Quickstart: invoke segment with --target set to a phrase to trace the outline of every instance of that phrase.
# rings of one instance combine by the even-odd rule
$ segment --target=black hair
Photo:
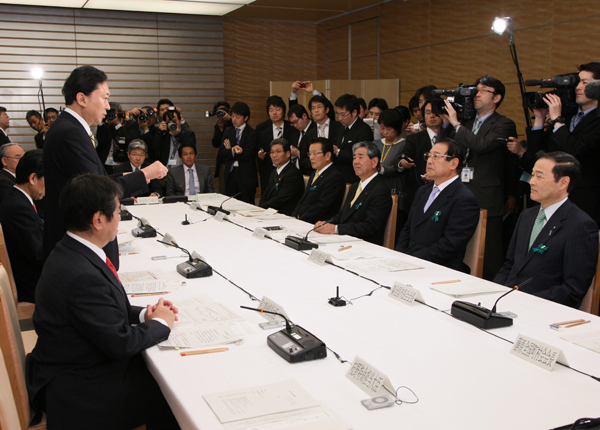
[[[107,81],[107,77],[104,72],[90,65],[86,65],[74,69],[66,80],[62,89],[62,93],[65,99],[65,104],[68,106],[75,102],[78,93],[82,93],[88,97],[92,92],[98,88],[98,85]]]
[[[213,105],[213,111],[215,111],[220,107],[222,106],[225,107],[228,112],[230,111],[231,107],[229,103],[225,101],[219,101]]]
[[[581,164],[573,155],[558,151],[554,152],[546,153],[540,150],[537,154],[537,160],[544,159],[548,159],[555,162],[552,171],[556,183],[561,177],[568,177],[571,179],[566,192],[570,194],[581,177]]]
[[[335,103],[335,107],[341,108],[346,110],[352,114],[355,110],[358,114],[360,111],[360,106],[357,98],[355,95],[345,94],[337,98]]]
[[[410,98],[409,104],[409,108],[412,115],[412,113],[413,109],[418,108],[419,108],[419,102],[418,97],[414,96]]]
[[[92,173],[84,173],[69,180],[60,194],[59,203],[60,208],[66,228],[69,230],[77,232],[84,232],[89,230],[92,223],[94,214],[100,212],[104,214],[109,222],[112,220],[114,211],[116,210],[118,202],[114,198],[120,199],[123,194],[123,188],[117,183],[106,176],[103,176]]]
[[[335,121],[335,112],[334,107],[329,99],[323,95],[315,95],[309,100],[308,105],[310,111],[312,112],[311,108],[313,103],[322,103],[325,107],[329,109],[328,113],[327,114],[328,117],[332,122]]]
[[[38,178],[44,178],[43,151],[44,150],[38,149],[27,152],[22,156],[17,165],[15,173],[16,177],[16,184],[24,184],[28,182],[31,174],[35,173]]]
[[[474,84],[476,86],[480,84],[490,87],[494,89],[494,95],[499,94],[501,97],[500,101],[495,105],[495,109],[498,109],[502,102],[504,98],[505,94],[505,87],[503,83],[499,80],[490,76],[490,75],[480,77]]]
[[[430,99],[426,99],[420,110],[421,110],[422,115],[423,117],[423,121],[425,118],[425,113],[426,107],[428,104],[432,104],[432,100]]]
[[[290,108],[288,112],[288,117],[289,119],[293,113],[297,118],[301,118],[306,114],[308,119],[308,117],[310,117],[304,106],[300,104],[298,104],[291,107]]]
[[[183,148],[188,147],[193,148],[195,155],[197,155],[197,149],[196,145],[188,144],[182,144],[184,145],[180,145],[177,150],[180,158],[182,155]]]
[[[434,85],[429,85],[420,88],[416,90],[415,96],[417,100],[417,104],[421,95],[423,95],[425,100],[432,99],[432,95],[431,92],[438,88]]]
[[[266,110],[268,115],[270,107],[270,106],[281,107],[283,111],[283,115],[285,116],[287,108],[286,104],[280,96],[274,95],[276,96],[272,96],[268,97],[266,104]]]
[[[395,109],[385,109],[380,115],[378,119],[378,123],[394,129],[399,135],[403,132],[404,124],[404,120],[401,113]]]
[[[47,116],[48,113],[56,113],[58,116],[59,112],[57,109],[56,109],[52,107],[49,107],[45,109],[44,112]]]
[[[174,106],[174,103],[168,99],[160,99],[157,104],[156,107],[157,110],[159,110],[160,106],[166,104],[169,106]]]
[[[596,80],[600,79],[600,63],[598,62],[591,62],[589,63],[583,64],[578,67],[579,72],[583,71],[587,71],[592,73],[593,74],[593,78]]]
[[[366,111],[367,111],[367,105],[365,99],[361,97],[362,98],[358,98],[359,105]]]
[[[240,101],[236,101],[231,108],[232,113],[234,113],[240,115],[244,117],[247,117],[246,121],[249,120],[250,116],[250,109],[248,105],[244,102]]]
[[[271,148],[276,145],[281,145],[285,153],[286,152],[290,152],[291,150],[291,146],[287,139],[283,138],[279,138],[272,140],[270,144],[270,148]]]
[[[406,106],[400,105],[393,108],[396,110],[402,115],[403,122],[405,122],[410,121],[412,114],[411,116],[411,111]]]
[[[464,154],[461,146],[456,140],[446,137],[448,138],[442,138],[435,143],[437,143],[446,145],[448,149],[447,150],[446,154],[452,158],[447,158],[448,162],[452,159],[458,159],[458,164],[456,170],[457,173],[461,171],[463,166],[463,160]]]
[[[369,102],[368,106],[368,110],[369,110],[374,107],[376,107],[383,111],[387,109],[389,109],[388,105],[385,99],[381,98],[374,98]]]
[[[320,143],[321,145],[322,150],[323,154],[330,153],[331,153],[333,158],[333,145],[331,141],[327,138],[322,137],[318,137],[311,140],[311,145],[316,143]]]
[[[31,117],[35,117],[39,119],[43,118],[42,117],[40,113],[38,111],[34,110],[29,110],[26,114],[26,119],[29,123],[29,120]]]
[[[0,107],[0,113],[5,113],[7,111],[6,108],[5,108],[1,106]]]

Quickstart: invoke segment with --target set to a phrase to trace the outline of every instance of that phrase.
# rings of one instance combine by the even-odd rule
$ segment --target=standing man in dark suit
[[[285,138],[280,138],[272,141],[270,147],[270,155],[276,167],[271,174],[267,187],[261,194],[259,206],[266,209],[270,208],[277,209],[278,212],[290,216],[302,195],[304,187],[303,177],[299,170],[290,161],[291,155],[290,144]]]
[[[303,175],[310,175],[313,169],[311,162],[307,154],[311,141],[308,137],[309,132],[316,131],[316,122],[311,120],[304,106],[300,105],[294,105],[289,109],[288,116],[290,122],[295,129],[290,137],[290,141],[292,157],[291,161],[300,170]]]
[[[24,155],[24,151],[18,144],[12,143],[4,143],[0,148],[0,159],[3,167],[0,173],[0,202],[4,199],[5,195],[11,190],[15,183],[16,173],[16,168],[20,159]]]
[[[41,273],[43,264],[42,246],[43,236],[43,222],[38,214],[34,201],[42,198],[45,192],[42,150],[33,150],[24,154],[16,168],[16,185],[9,190],[0,207],[0,219],[17,289],[18,299],[20,301],[35,303],[35,288]]]
[[[183,127],[181,122],[182,120],[180,112],[174,107],[168,107],[164,113],[153,141],[153,151],[159,161],[169,168],[183,164],[181,160],[178,156],[178,147],[185,145],[196,145],[196,140],[195,133],[188,127]],[[172,124],[171,129],[168,128],[168,124]]]
[[[360,106],[357,97],[353,95],[346,94],[341,96],[336,100],[335,105],[336,114],[342,126],[344,127],[341,134],[336,135],[334,142],[334,152],[336,156],[334,162],[344,177],[346,183],[355,183],[358,179],[353,170],[353,144],[364,141],[373,142],[373,132],[370,127],[363,120],[358,117]]]
[[[476,197],[480,207],[487,210],[487,221],[483,278],[491,281],[503,263],[502,219],[505,213],[514,210],[519,177],[510,175],[509,163],[513,163],[506,144],[508,138],[517,136],[516,127],[514,121],[496,112],[505,96],[505,87],[502,82],[488,75],[478,79],[475,84],[478,90],[474,100],[474,106],[477,112],[476,117],[461,124],[453,107],[446,101],[447,114],[441,116],[455,129],[452,137],[460,143],[466,151],[464,167],[460,178]]]
[[[68,230],[46,261],[36,291],[36,309],[33,316],[34,327],[38,336],[35,348],[27,357],[27,384],[30,400],[36,413],[43,409],[46,413],[48,428],[73,429],[130,429],[146,424],[148,429],[175,429],[179,428],[156,382],[148,371],[140,352],[168,338],[178,311],[172,303],[161,298],[156,305],[145,308],[130,305],[112,262],[101,249],[117,236],[122,188],[108,178],[93,174],[85,174],[68,181],[60,196],[60,210]]]
[[[479,218],[479,206],[473,193],[460,181],[459,173],[462,169],[463,151],[457,142],[449,138],[443,138],[433,146],[427,157],[427,176],[433,181],[428,185],[419,188],[407,222],[401,232],[395,250],[457,270],[469,273],[469,269],[463,261],[467,245],[476,230]]]
[[[231,118],[234,127],[227,128],[223,136],[223,141],[218,153],[217,165],[223,160],[225,164],[224,177],[219,179],[226,181],[226,195],[231,196],[241,193],[240,200],[255,205],[255,196],[258,183],[256,161],[256,157],[258,150],[258,136],[254,129],[247,124],[250,114],[250,109],[246,103],[237,101],[231,108],[232,113]]]
[[[580,81],[576,89],[577,114],[562,116],[563,109],[560,96],[548,93],[543,97],[549,108],[534,109],[535,119],[533,127],[527,131],[527,150],[522,159],[529,165],[524,168],[530,172],[539,150],[550,151],[561,151],[571,154],[580,162],[582,171],[582,178],[569,196],[570,200],[591,217],[600,228],[600,176],[597,171],[600,160],[600,118],[597,113],[598,100],[587,96],[588,91],[596,94],[591,96],[597,98],[600,91],[600,82],[592,82],[600,78],[600,63],[594,62],[579,66],[579,77]],[[549,112],[551,125],[545,133],[543,129],[544,119]]]
[[[214,130],[212,140],[212,146],[218,150],[223,140],[223,135],[225,130],[233,125],[231,121],[231,107],[229,103],[225,101],[219,101],[213,106],[213,111],[218,118],[214,126]],[[219,187],[218,192],[222,194],[226,194],[226,184],[224,179],[225,160],[220,160],[217,152],[214,178],[221,178],[219,181]]]
[[[315,138],[311,144],[307,154],[314,170],[309,179],[303,195],[291,216],[312,224],[322,219],[327,220],[337,214],[341,206],[344,195],[345,187],[344,179],[342,175],[332,163],[333,151],[333,146],[329,140],[325,138]]]
[[[271,96],[267,99],[266,106],[267,113],[271,122],[268,127],[259,132],[259,149],[257,154],[258,172],[259,170],[261,190],[264,191],[267,186],[274,168],[274,164],[269,154],[271,142],[275,139],[283,138],[289,141],[293,129],[289,121],[285,120],[286,105],[282,98],[278,96]]]
[[[6,144],[11,142],[6,132],[6,131],[10,126],[10,120],[6,108],[0,106],[0,145]]]
[[[67,107],[49,129],[44,146],[44,164],[46,187],[46,213],[44,235],[44,257],[48,256],[55,245],[63,236],[66,229],[59,214],[59,194],[66,183],[72,176],[88,172],[106,176],[106,171],[95,150],[96,143],[89,125],[101,123],[109,107],[108,100],[110,94],[106,75],[95,67],[87,65],[76,68],[66,80],[62,90]],[[124,189],[124,195],[128,197],[134,194],[148,191],[147,183],[153,179],[159,179],[165,176],[167,171],[162,164],[156,162],[151,165],[131,174],[114,174],[114,178]],[[118,269],[118,246],[116,240],[109,242],[105,251]]]
[[[201,165],[199,162],[195,162],[197,154],[196,146],[185,145],[178,148],[178,154],[182,161],[183,165],[172,168],[167,175],[166,192],[166,196],[192,196],[203,193],[214,193],[215,191],[213,184],[213,177],[208,166]]]
[[[581,175],[580,164],[572,155],[560,151],[541,155],[534,167],[530,181],[531,199],[541,204],[521,213],[511,241],[504,265],[493,281],[508,286],[515,286],[532,277],[532,280],[521,288],[522,291],[571,307],[579,308],[595,274],[599,242],[597,225],[589,216],[570,201],[569,194],[575,187],[577,181]]]
[[[320,221],[315,224],[316,231],[325,234],[331,234],[350,235],[378,245],[383,245],[385,227],[392,207],[392,200],[390,191],[378,173],[379,163],[381,154],[374,142],[357,142],[353,146],[354,158],[353,164],[356,175],[360,178],[359,182],[353,184],[341,209],[329,222]]]
[[[129,143],[127,152],[128,162],[119,165],[115,167],[115,173],[130,173],[135,172],[149,166],[151,164],[146,161],[148,150],[147,144],[141,139],[134,139]],[[133,194],[132,197],[160,197],[165,195],[162,185],[162,181],[153,178],[149,183],[147,192],[141,192]]]
[[[129,142],[128,135],[128,128],[123,110],[119,102],[109,102],[110,109],[107,113],[107,117],[103,123],[98,125],[96,133],[97,143],[96,151],[108,174],[115,173],[115,168],[127,162],[127,146]],[[130,124],[138,127],[133,120]]]

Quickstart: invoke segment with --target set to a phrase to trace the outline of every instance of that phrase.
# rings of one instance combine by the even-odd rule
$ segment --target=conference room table
[[[516,313],[513,326],[485,331],[450,316],[453,297],[430,289],[431,283],[449,280],[487,282],[444,267],[362,241],[319,245],[320,250],[335,254],[343,245],[383,258],[397,259],[423,267],[415,270],[369,273],[353,272],[334,264],[319,265],[308,261],[310,251],[296,251],[273,239],[253,237],[255,227],[276,226],[303,233],[313,226],[289,217],[273,220],[259,220],[232,213],[227,220],[219,220],[187,203],[128,206],[133,216],[144,217],[161,234],[169,233],[181,247],[201,254],[215,271],[210,277],[182,280],[180,288],[163,296],[175,303],[204,293],[242,318],[250,329],[241,345],[225,345],[226,352],[181,357],[179,350],[149,348],[142,354],[183,429],[221,429],[222,424],[204,399],[204,395],[295,379],[310,395],[354,429],[506,429],[548,429],[571,423],[582,417],[600,417],[600,382],[592,377],[600,377],[600,355],[562,339],[560,335],[600,330],[600,318],[516,290],[498,302],[498,310]],[[267,336],[282,328],[263,330],[257,324],[267,321],[257,312],[241,309],[240,305],[255,307],[264,295],[284,308],[292,322],[311,332],[347,362],[343,363],[329,351],[325,359],[289,364],[267,345]],[[369,411],[360,402],[369,397],[345,376],[357,355],[386,375],[395,388],[407,386],[418,398],[418,402]],[[152,269],[175,274],[180,259],[151,260],[151,256],[180,253],[157,242],[157,238],[136,239],[137,254],[121,255],[119,273]],[[550,372],[509,353],[519,333],[562,349],[569,366],[557,363]],[[420,291],[425,302],[409,306],[388,296],[395,281],[410,285]],[[584,318],[592,322],[558,332],[549,328],[551,323]],[[464,299],[491,308],[501,293],[474,296]],[[345,307],[334,307],[328,303],[338,287],[342,297],[353,300]],[[130,297],[131,304],[143,306],[157,302],[159,296]],[[416,400],[409,390],[400,388],[398,397],[409,402]],[[119,231],[130,231],[138,221],[121,221]],[[226,197],[212,194],[210,204],[220,204]],[[223,207],[240,207],[241,202],[230,199]],[[319,430],[319,422],[296,427]],[[279,429],[257,425],[256,429]],[[186,216],[190,224],[182,225]]]

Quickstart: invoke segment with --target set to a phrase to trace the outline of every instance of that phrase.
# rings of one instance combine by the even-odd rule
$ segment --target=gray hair
[[[277,138],[273,140],[272,140],[270,144],[270,148],[271,148],[275,145],[281,145],[285,153],[286,152],[291,151],[291,148],[289,143],[287,139],[283,138]]]
[[[139,139],[134,139],[129,143],[127,152],[131,152],[136,149],[140,149],[144,151],[148,154],[148,151],[146,143],[143,140]]]
[[[0,159],[4,157],[7,157],[8,148],[15,145],[20,147],[21,146],[16,143],[7,143],[0,146]]]
[[[367,154],[370,159],[377,158],[378,160],[378,166],[381,159],[381,153],[377,145],[373,142],[366,141],[362,141],[354,144],[352,148],[353,155],[357,149],[362,148],[367,148]]]

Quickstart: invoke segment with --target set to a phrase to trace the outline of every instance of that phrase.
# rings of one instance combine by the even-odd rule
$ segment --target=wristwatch
[[[566,119],[562,116],[558,116],[557,118],[551,121],[551,125],[553,126],[557,123],[561,123],[564,124],[566,123]]]

